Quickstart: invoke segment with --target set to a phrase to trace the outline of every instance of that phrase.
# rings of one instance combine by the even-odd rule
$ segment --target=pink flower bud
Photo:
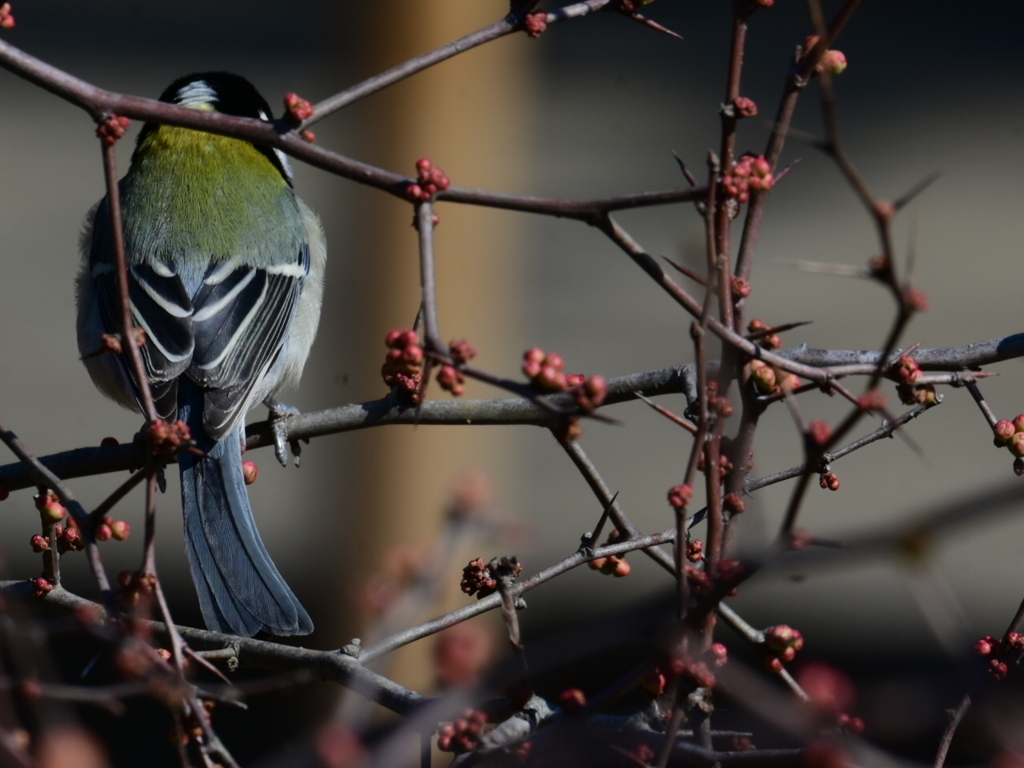
[[[832,437],[832,430],[829,424],[822,420],[812,420],[809,426],[809,437],[814,444],[821,446],[828,444]]]
[[[680,510],[689,504],[692,499],[693,490],[691,485],[687,484],[679,484],[669,489],[668,496],[669,504],[675,509]]]
[[[752,362],[752,379],[758,392],[765,394],[772,392],[776,386],[776,377],[774,369],[762,363],[762,364],[755,369]]]
[[[667,681],[665,676],[660,670],[656,669],[643,678],[642,685],[644,692],[653,699],[658,698],[664,694],[667,686]]]
[[[579,688],[571,688],[561,692],[559,698],[561,704],[566,712],[575,712],[581,710],[586,704],[586,696]]]
[[[819,70],[833,76],[841,74],[847,67],[847,61],[845,55],[841,52],[837,50],[828,50],[823,56],[819,64]]]
[[[750,98],[740,96],[735,99],[733,103],[735,111],[737,117],[747,118],[755,116],[759,113],[756,103]]]
[[[1017,430],[1014,423],[1004,419],[997,422],[993,429],[996,444],[1002,446],[1008,443]]]
[[[246,485],[250,485],[256,482],[259,472],[257,465],[254,462],[246,461],[242,463],[243,478]]]
[[[564,360],[558,353],[552,352],[547,354],[544,360],[544,365],[549,366],[560,372],[564,370]]]
[[[111,526],[112,535],[115,540],[122,541],[128,538],[131,529],[130,524],[122,520],[115,520]]]

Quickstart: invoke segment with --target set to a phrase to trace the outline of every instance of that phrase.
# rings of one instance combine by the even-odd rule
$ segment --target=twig
[[[570,458],[604,508],[608,509],[617,528],[631,540],[635,540],[640,534],[616,501],[617,495],[613,495],[598,471],[577,441],[565,441],[553,432],[556,439]],[[657,547],[643,552],[664,567],[671,573],[675,573],[675,566],[671,557]]]
[[[151,394],[147,375],[134,330],[133,316],[129,292],[128,271],[123,232],[120,196],[117,177],[115,144],[101,141],[107,200],[115,261],[122,345],[127,347],[126,357],[134,382],[134,391],[147,422],[151,423],[157,419],[157,414]]]
[[[498,607],[500,603],[500,597],[494,593],[486,597],[435,619],[395,634],[362,650],[359,655],[359,661],[365,664],[396,649]],[[509,589],[512,596],[518,596],[590,560],[609,557],[673,542],[675,537],[675,528],[664,532],[601,547],[592,551],[592,556],[580,550],[526,580],[518,582]]]
[[[919,405],[906,412],[896,419],[886,423],[869,434],[837,450],[826,453],[823,457],[823,462],[831,463],[869,444],[889,436],[903,426],[940,403],[936,402]],[[805,463],[746,483],[744,490],[749,493],[770,485],[799,476],[809,471],[818,471],[821,465],[811,466]]]
[[[86,541],[87,558],[97,584],[105,598],[109,598],[111,589],[99,552],[92,527],[88,525],[88,516],[71,492],[55,475],[28,451],[17,436],[0,423],[0,440],[17,456],[33,479],[34,484],[49,488],[55,492],[62,503],[79,523],[83,535]]]
[[[950,710],[950,719],[941,737],[934,763],[934,768],[942,768],[944,764],[951,744],[956,731],[960,723],[971,705],[971,696],[965,695],[955,710]]]

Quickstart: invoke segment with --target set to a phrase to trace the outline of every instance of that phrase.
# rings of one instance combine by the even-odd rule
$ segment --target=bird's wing
[[[205,389],[204,423],[209,434],[216,439],[230,432],[254,403],[250,402],[258,387],[280,355],[310,266],[309,245],[302,244],[292,259],[261,267],[228,261],[210,266],[193,298],[192,330],[195,344],[187,376]]]
[[[140,350],[157,413],[161,418],[170,419],[175,417],[177,408],[176,380],[189,366],[194,346],[191,322],[192,303],[178,275],[164,264],[137,264],[129,267],[128,280],[133,322],[145,331],[145,342]],[[104,249],[94,244],[90,258],[90,270],[106,333],[121,333],[121,312],[115,265],[104,253],[112,253],[112,249]],[[138,386],[126,356],[119,357],[138,400]]]

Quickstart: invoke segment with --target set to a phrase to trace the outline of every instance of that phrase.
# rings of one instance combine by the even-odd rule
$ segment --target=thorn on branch
[[[680,40],[684,39],[681,35],[646,17],[637,12],[638,9],[654,1],[652,0],[620,0],[619,7],[615,10],[633,20],[656,31],[670,36]]]

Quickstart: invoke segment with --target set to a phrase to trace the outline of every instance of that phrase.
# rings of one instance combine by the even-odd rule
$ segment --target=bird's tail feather
[[[251,636],[262,630],[278,635],[303,635],[313,631],[312,621],[273,563],[258,534],[243,478],[241,451],[242,426],[216,443],[207,436],[202,425],[202,393],[192,384],[179,381],[179,416],[187,422],[199,448],[207,454],[205,458],[184,451],[179,458],[186,548],[205,623],[212,630]]]

